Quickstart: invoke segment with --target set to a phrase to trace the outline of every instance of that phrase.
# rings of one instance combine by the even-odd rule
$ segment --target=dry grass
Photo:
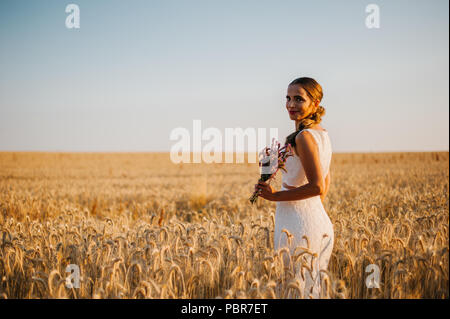
[[[256,207],[249,206],[248,200],[258,176],[257,164],[172,164],[167,154],[0,153],[0,298],[303,298],[298,281],[293,276],[293,267],[301,266],[304,271],[309,271],[304,259],[310,252],[301,249],[284,264],[283,257],[289,251],[273,252],[274,203],[259,200]],[[449,298],[449,211],[448,207],[449,153],[437,153],[334,154],[332,166],[332,184],[324,205],[335,227],[335,245],[328,271],[322,273],[322,298]],[[65,288],[65,269],[68,264],[78,264],[81,270],[81,288]],[[379,265],[381,284],[380,288],[367,289],[365,267],[370,264]]]

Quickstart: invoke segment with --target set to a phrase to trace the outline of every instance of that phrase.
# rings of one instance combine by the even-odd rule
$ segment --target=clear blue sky
[[[168,151],[174,143],[168,139],[173,128],[182,127],[192,130],[192,120],[200,119],[204,128],[216,127],[223,131],[227,127],[278,128],[282,137],[294,130],[284,107],[287,84],[301,75],[315,78],[324,88],[323,104],[327,113],[321,124],[329,131],[335,152],[410,151],[449,150],[449,4],[448,0],[416,1],[334,1],[193,0],[187,1],[162,0],[158,1],[48,0],[31,1],[17,0],[0,0],[0,150],[87,151]],[[81,29],[67,29],[65,8],[68,3],[78,4],[81,12]],[[380,29],[367,29],[365,6],[375,2],[380,8]]]

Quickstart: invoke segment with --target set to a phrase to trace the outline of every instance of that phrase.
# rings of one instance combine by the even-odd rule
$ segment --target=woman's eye
[[[303,100],[300,98],[296,98],[296,99],[297,102],[301,102]]]

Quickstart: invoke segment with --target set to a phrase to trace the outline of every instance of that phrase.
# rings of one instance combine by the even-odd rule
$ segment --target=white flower
[[[263,174],[274,174],[276,171],[278,167],[278,159],[279,143],[274,137],[270,148],[264,148],[259,154],[259,159],[260,173]]]

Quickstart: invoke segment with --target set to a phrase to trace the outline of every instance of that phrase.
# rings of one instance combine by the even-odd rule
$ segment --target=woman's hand
[[[261,189],[259,196],[267,200],[271,201],[275,201],[275,193],[273,189],[268,183],[261,181],[259,181],[258,184],[255,185],[255,190]]]

